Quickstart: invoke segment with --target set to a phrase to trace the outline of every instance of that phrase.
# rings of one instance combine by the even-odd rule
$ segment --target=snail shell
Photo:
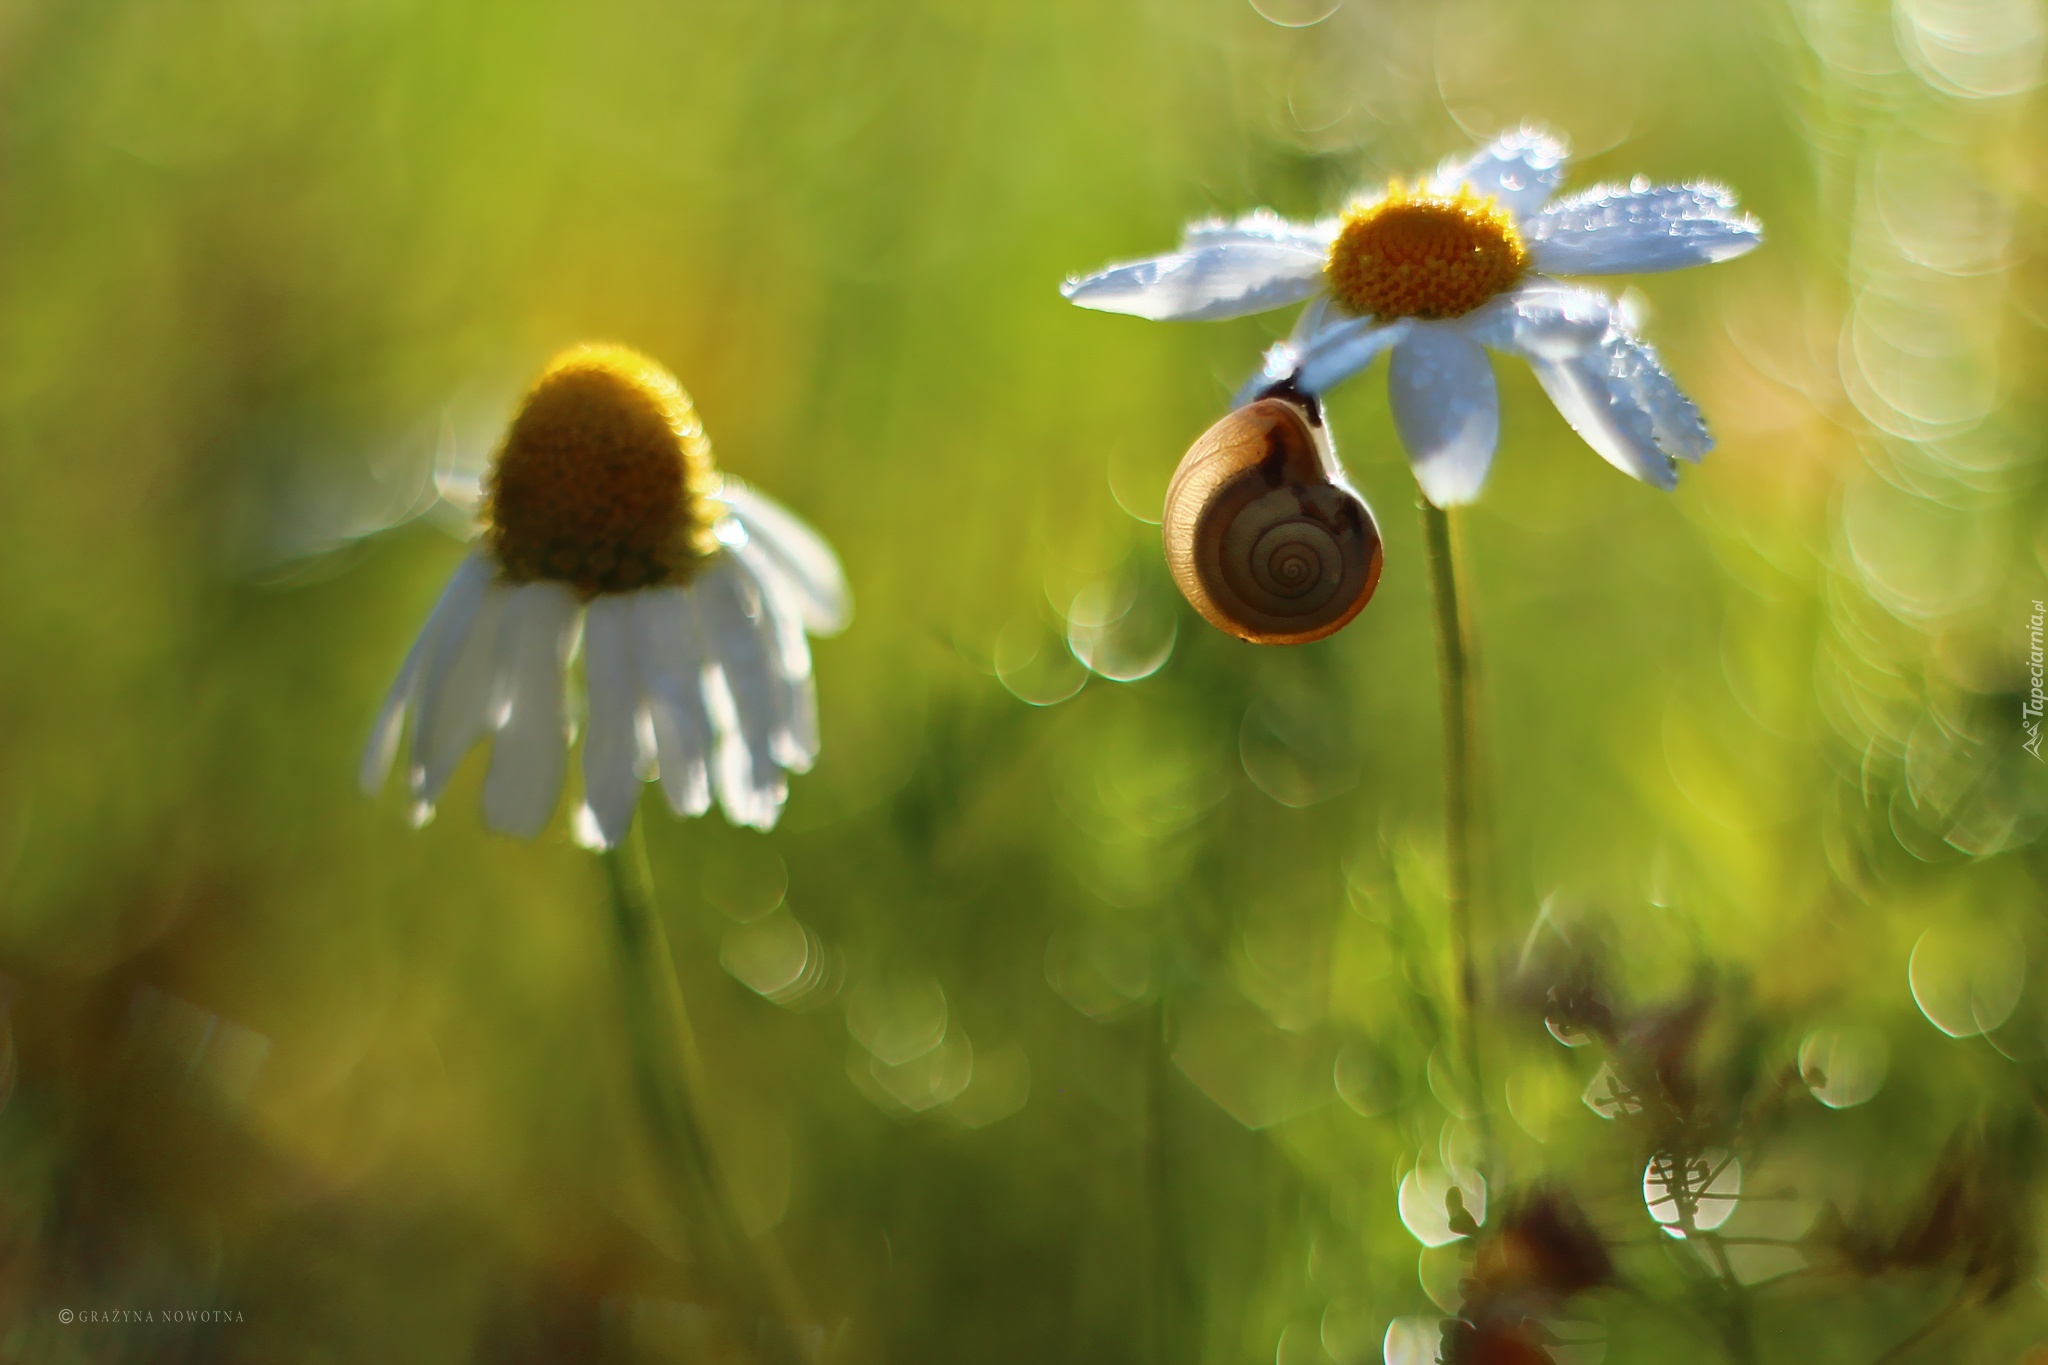
[[[1317,409],[1287,395],[1268,395],[1235,410],[1206,431],[1183,457],[1166,494],[1162,531],[1169,567],[1183,595],[1212,625],[1257,644],[1301,644],[1324,638],[1348,623],[1371,598],[1381,573],[1383,544],[1370,509],[1344,479]]]

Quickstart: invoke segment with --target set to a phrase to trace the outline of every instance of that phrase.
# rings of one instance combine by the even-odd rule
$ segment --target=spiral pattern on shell
[[[1382,565],[1382,542],[1368,507],[1343,481],[1310,410],[1289,398],[1270,396],[1238,409],[1210,428],[1187,453],[1169,488],[1161,525],[1171,570],[1185,597],[1214,625],[1248,641],[1267,644],[1303,643],[1323,638],[1349,622],[1373,595]]]

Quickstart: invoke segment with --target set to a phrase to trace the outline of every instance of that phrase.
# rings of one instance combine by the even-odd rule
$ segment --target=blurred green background
[[[1456,1250],[1424,1253],[1396,1207],[1403,1177],[1460,1166],[1461,1113],[1491,1112],[1507,1180],[1568,1180],[1636,1286],[1587,1301],[1611,1360],[1869,1360],[1956,1301],[1924,1358],[2011,1361],[2048,1334],[2048,1305],[2026,1254],[2010,1292],[1968,1298],[1953,1264],[1864,1278],[1807,1249],[1732,1297],[1754,1328],[1747,1358],[1688,1297],[1700,1274],[1648,1221],[1638,1141],[1579,1100],[1598,1063],[1552,1042],[1526,996],[1550,944],[1603,955],[1617,999],[1709,998],[1755,1075],[1792,1066],[1815,1029],[1854,1039],[1884,1083],[1839,1112],[1798,1093],[1743,1154],[1749,1187],[1799,1195],[1739,1211],[1795,1238],[1825,1209],[1907,1209],[1954,1133],[2019,1133],[2048,1089],[2048,769],[2021,750],[2029,618],[2048,591],[2048,142],[2039,0],[1586,0],[735,0],[400,4],[392,0],[19,0],[0,9],[0,947],[9,1029],[0,1141],[0,1355],[19,1360],[508,1361],[699,1358],[699,1292],[658,1210],[630,1098],[598,866],[558,824],[531,846],[481,831],[474,757],[426,828],[354,790],[355,756],[382,689],[462,549],[417,510],[435,459],[484,455],[524,382],[559,345],[612,338],[660,357],[694,394],[722,463],[809,517],[841,550],[858,602],[853,629],[817,648],[825,751],[768,837],[643,810],[654,876],[709,1070],[712,1123],[755,1231],[774,1233],[839,1361],[1365,1362],[1457,1279]],[[1636,282],[1651,336],[1722,442],[1671,497],[1618,476],[1576,441],[1523,367],[1502,363],[1504,446],[1484,501],[1465,518],[1486,691],[1488,1094],[1447,1094],[1439,724],[1415,496],[1375,371],[1337,393],[1331,420],[1389,545],[1378,599],[1331,641],[1264,653],[1211,631],[1172,594],[1153,522],[1172,467],[1289,318],[1168,328],[1069,308],[1063,276],[1168,247],[1186,219],[1265,206],[1308,217],[1528,117],[1574,141],[1570,181],[1721,179],[1768,225],[1767,246],[1735,264]],[[227,1310],[223,1324],[60,1324],[58,1310]],[[2045,1225],[2034,1187],[2014,1177],[1991,1203],[2024,1245]]]

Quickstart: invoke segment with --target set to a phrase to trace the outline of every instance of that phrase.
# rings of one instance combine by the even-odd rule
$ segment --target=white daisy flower
[[[406,715],[413,716],[406,776],[421,819],[428,816],[466,752],[487,738],[493,748],[482,803],[491,829],[530,838],[546,826],[559,800],[572,732],[565,675],[581,641],[587,708],[582,751],[585,799],[578,826],[591,841],[614,846],[630,828],[641,782],[658,777],[673,811],[688,818],[707,811],[714,792],[729,821],[764,830],[776,823],[787,793],[786,773],[808,770],[819,744],[807,634],[830,634],[848,623],[851,601],[838,561],[823,539],[791,513],[713,466],[709,441],[684,390],[660,364],[621,346],[579,346],[551,361],[516,413],[482,487],[483,531],[422,628],[377,718],[360,770],[365,791],[379,791],[397,754]]]
[[[1392,351],[1389,373],[1393,417],[1425,495],[1439,507],[1471,502],[1482,489],[1499,436],[1498,395],[1484,347],[1526,358],[1562,415],[1597,453],[1627,474],[1669,490],[1677,480],[1672,457],[1697,462],[1713,443],[1698,413],[1607,295],[1561,282],[1556,276],[1648,273],[1729,260],[1760,242],[1762,228],[1718,185],[1653,186],[1644,179],[1555,199],[1567,155],[1562,141],[1525,127],[1465,158],[1448,160],[1416,187],[1395,182],[1377,196],[1361,197],[1338,218],[1297,226],[1265,210],[1235,221],[1193,224],[1176,253],[1112,267],[1063,284],[1063,295],[1080,306],[1160,320],[1225,319],[1309,301],[1293,337],[1271,349],[1254,389],[1286,383],[1313,397],[1365,367],[1382,351]]]

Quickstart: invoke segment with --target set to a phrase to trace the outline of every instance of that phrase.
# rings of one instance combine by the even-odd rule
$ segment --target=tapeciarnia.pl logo
[[[2044,696],[2044,619],[2048,619],[2048,605],[2035,599],[2029,625],[2029,649],[2027,665],[2031,686],[2022,708],[2022,725],[2026,737],[2022,746],[2038,760],[2043,759],[2042,744],[2042,719],[2048,696]]]

